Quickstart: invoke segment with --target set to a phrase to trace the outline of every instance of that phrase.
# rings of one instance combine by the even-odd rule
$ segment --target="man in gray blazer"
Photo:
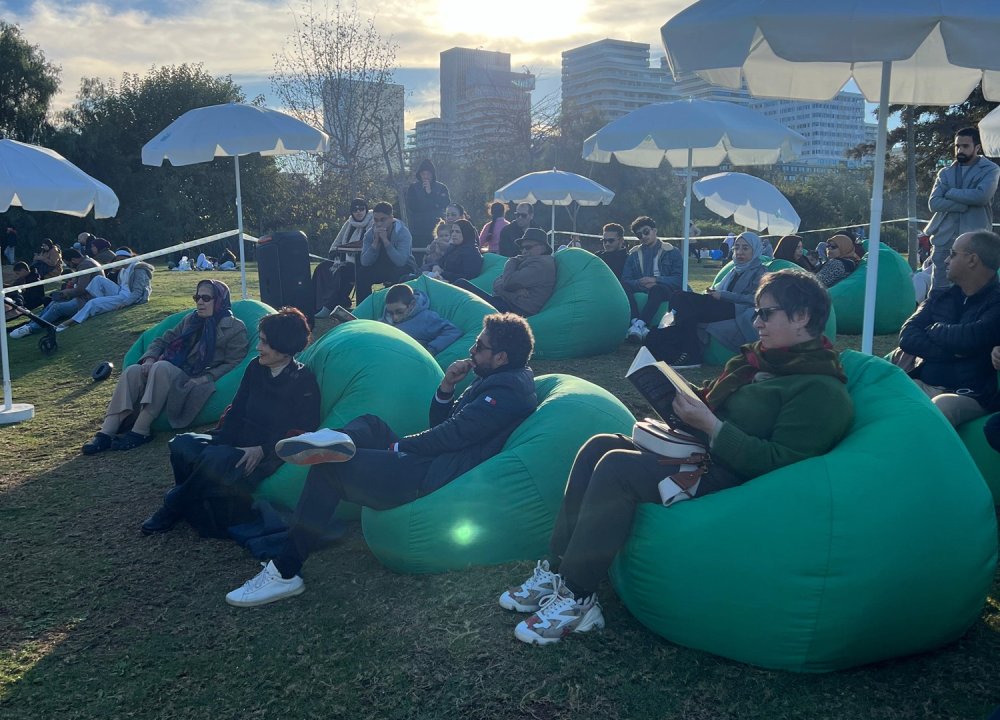
[[[973,126],[958,130],[955,137],[955,162],[938,173],[928,204],[933,216],[924,231],[930,236],[933,247],[932,289],[944,288],[952,284],[947,280],[945,263],[957,236],[976,230],[992,230],[993,217],[992,202],[1000,177],[1000,167],[980,155],[982,151],[979,130]]]

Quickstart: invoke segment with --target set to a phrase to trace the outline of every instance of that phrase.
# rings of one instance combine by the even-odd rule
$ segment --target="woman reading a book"
[[[778,468],[829,452],[849,430],[854,412],[838,354],[821,334],[832,304],[826,290],[813,276],[791,269],[765,275],[757,292],[753,321],[761,339],[742,348],[741,354],[729,361],[721,375],[692,394],[675,392],[668,431],[690,444],[700,441],[707,457],[665,457],[643,449],[623,435],[599,435],[590,439],[576,456],[550,542],[550,553],[523,584],[509,588],[500,598],[502,608],[534,614],[515,628],[515,636],[526,643],[549,644],[569,634],[605,626],[596,590],[617,553],[629,538],[635,509],[639,503],[670,503],[732,488]]]
[[[679,368],[697,367],[702,361],[703,345],[698,333],[699,325],[703,326],[707,334],[715,337],[734,353],[739,346],[758,339],[753,323],[754,295],[766,269],[761,263],[762,240],[754,233],[748,231],[740,234],[733,243],[733,268],[718,284],[708,289],[704,294],[687,291],[675,293],[669,300],[674,319],[670,325],[650,331],[643,343],[656,358]]]

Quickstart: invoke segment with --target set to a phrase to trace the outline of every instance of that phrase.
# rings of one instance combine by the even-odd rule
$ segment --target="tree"
[[[0,20],[0,136],[26,142],[40,142],[46,127],[46,120],[51,99],[59,88],[59,68],[47,62],[43,53],[38,46],[29,44],[23,36],[19,27]]]

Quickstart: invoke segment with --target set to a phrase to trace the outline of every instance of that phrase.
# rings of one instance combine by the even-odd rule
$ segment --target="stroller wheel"
[[[43,355],[48,356],[54,354],[58,349],[56,338],[48,335],[40,339],[38,343],[39,349]]]

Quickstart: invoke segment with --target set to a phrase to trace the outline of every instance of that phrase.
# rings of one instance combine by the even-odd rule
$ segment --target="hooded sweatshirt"
[[[449,190],[444,184],[437,181],[435,167],[429,159],[425,159],[418,167],[415,176],[415,181],[407,188],[406,201],[407,224],[419,248],[427,246],[433,238],[433,229],[451,201]],[[431,173],[430,192],[425,191],[419,173],[428,169]]]
[[[437,313],[430,309],[430,301],[428,296],[420,290],[414,290],[414,300],[413,307],[408,316],[396,326],[392,321],[387,311],[383,313],[382,321],[388,324],[393,325],[413,338],[428,350],[432,355],[436,355],[462,336],[462,331],[456,326],[443,318]]]

